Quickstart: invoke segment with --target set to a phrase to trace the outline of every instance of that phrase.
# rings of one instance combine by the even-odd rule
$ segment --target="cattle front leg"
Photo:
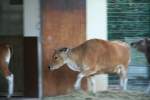
[[[83,77],[87,77],[95,73],[95,71],[89,70],[82,72],[78,74],[77,79],[75,83],[74,88],[77,90],[81,89],[81,79],[82,81]],[[94,84],[93,83],[93,85],[94,85]]]
[[[127,89],[128,78],[127,77],[127,70],[125,70],[124,65],[118,65],[117,68],[117,73],[119,74],[120,78],[120,86],[122,90],[126,91]]]
[[[82,74],[81,72],[79,75],[78,73],[77,79],[74,85],[75,90],[79,90],[81,86],[81,81],[84,76],[83,72]]]
[[[9,98],[13,95],[14,89],[14,78],[13,74],[10,74],[10,75],[6,77],[8,84],[8,93],[7,97]]]

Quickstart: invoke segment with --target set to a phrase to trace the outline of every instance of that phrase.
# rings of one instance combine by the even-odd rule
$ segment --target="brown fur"
[[[67,48],[62,48],[58,50],[57,49],[53,55],[51,64],[49,68],[52,70],[54,70],[60,68],[62,65],[67,64],[68,66],[73,66],[73,69],[75,71],[79,71],[80,73],[78,76],[78,78],[75,85],[75,89],[76,88],[80,87],[78,85],[83,77],[88,77],[92,75],[104,73],[116,73],[120,76],[121,82],[121,86],[126,90],[126,87],[123,87],[124,85],[122,84],[127,84],[127,72],[128,66],[130,59],[130,51],[128,46],[129,45],[124,42],[118,41],[110,41],[95,39],[91,39],[76,47],[71,49]],[[123,82],[125,83],[122,83]]]
[[[131,45],[131,47],[135,48],[139,51],[143,53],[144,53],[148,63],[150,64],[150,39],[148,38],[143,38],[143,39],[133,42],[129,45]]]
[[[10,48],[9,47],[7,44],[0,44],[0,69],[2,72],[4,76],[5,77],[9,76],[11,73],[9,69],[8,65],[5,61],[5,57],[7,56],[7,52],[8,53]]]
[[[72,49],[71,54],[72,52],[72,59],[75,59],[77,63],[84,64],[84,63],[88,65],[89,68],[82,68],[82,66],[79,66],[82,71],[86,70],[87,69],[92,70],[96,72],[105,73],[110,73],[114,72],[115,69],[117,65],[122,64],[124,65],[126,70],[127,70],[128,64],[128,62],[130,58],[129,48],[127,46],[123,46],[120,42],[110,42],[102,40],[92,39],[94,40],[90,40],[81,45],[77,47]]]

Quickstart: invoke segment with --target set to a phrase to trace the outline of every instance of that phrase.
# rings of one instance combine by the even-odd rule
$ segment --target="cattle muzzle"
[[[53,68],[51,64],[48,65],[49,70],[53,70]]]

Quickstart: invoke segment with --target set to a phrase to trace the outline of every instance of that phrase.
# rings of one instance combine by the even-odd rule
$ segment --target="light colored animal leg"
[[[120,78],[120,83],[121,89],[125,90],[123,91],[127,90],[127,85],[128,79],[123,77]]]
[[[77,77],[77,79],[75,83],[74,88],[77,90],[79,90],[81,86],[81,81],[84,76],[83,73],[80,73]]]
[[[128,80],[127,78],[124,78],[123,90],[126,91],[127,90],[127,86]]]
[[[125,91],[127,90],[127,82],[128,84],[127,71],[125,69],[123,65],[118,65],[117,68],[117,73],[119,74],[120,78],[120,84],[121,88]]]
[[[123,83],[123,78],[121,76],[120,81],[120,87],[122,88],[124,84],[123,85],[124,81]]]
[[[81,72],[78,76],[76,81],[74,87],[76,90],[80,89],[81,83],[81,81],[83,77],[87,77],[90,76],[90,75],[95,73],[95,72],[91,70],[86,70],[88,71]]]
[[[13,94],[14,90],[14,78],[13,74],[10,75],[6,77],[6,78],[8,82],[8,96],[6,97],[10,98]]]
[[[96,93],[96,81],[92,78],[90,78],[92,86],[92,92],[95,93]]]
[[[120,84],[121,88],[125,91],[127,90],[127,86],[128,80],[126,77],[120,77]]]

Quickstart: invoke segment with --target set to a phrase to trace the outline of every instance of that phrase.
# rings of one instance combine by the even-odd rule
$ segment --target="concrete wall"
[[[96,38],[107,39],[107,0],[86,0],[86,35],[87,39]]]
[[[103,39],[107,40],[107,0],[86,0],[86,39],[90,39],[95,38]],[[92,82],[88,82],[88,86],[89,90],[95,92],[100,91],[104,91],[108,89],[108,75],[106,74],[101,74],[103,75],[98,75],[94,76],[90,79],[93,79],[88,81],[95,81],[95,87],[92,87],[90,83]]]
[[[86,35],[87,39],[96,38],[107,39],[107,0],[86,0]],[[40,36],[40,0],[24,0],[24,36]]]
[[[0,36],[39,36],[40,34],[40,0],[23,0],[23,4],[21,5],[14,5],[10,4],[10,0],[0,0]]]
[[[24,0],[24,9],[23,7],[24,15],[24,35],[25,37],[36,36],[40,36],[40,0]]]

